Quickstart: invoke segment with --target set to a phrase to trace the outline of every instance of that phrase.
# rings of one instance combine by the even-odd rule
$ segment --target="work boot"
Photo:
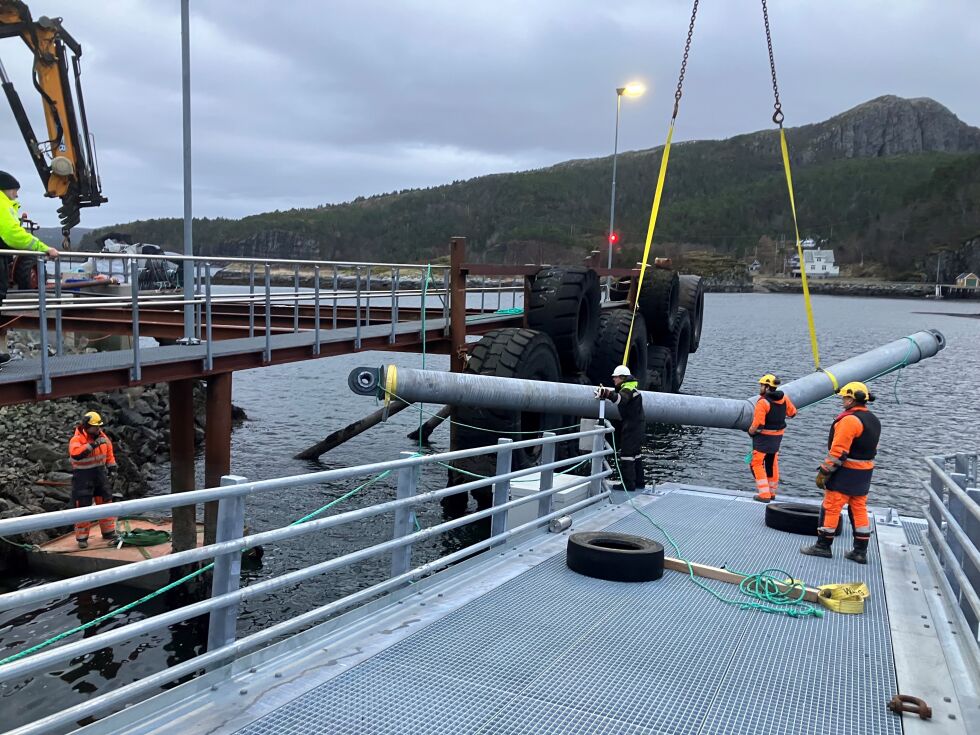
[[[774,494],[768,493],[766,494],[758,493],[753,496],[753,500],[767,504],[774,500],[776,496]]]
[[[88,548],[88,543],[87,539],[77,539],[77,544],[80,549],[84,549]]]
[[[9,362],[13,359],[11,358],[10,354],[6,353],[0,353],[0,366],[4,365]]]
[[[867,550],[869,542],[869,537],[855,537],[852,550],[845,552],[845,557],[848,559],[860,564],[867,564]]]
[[[817,541],[813,546],[800,546],[800,553],[806,555],[828,558],[833,558],[832,546],[834,535],[826,532],[822,529],[818,529]]]

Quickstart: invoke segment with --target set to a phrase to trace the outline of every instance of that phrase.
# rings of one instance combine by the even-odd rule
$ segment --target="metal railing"
[[[399,313],[407,302],[422,313],[436,309],[446,321],[445,332],[449,332],[449,266],[387,263],[140,254],[124,253],[87,253],[83,255],[66,252],[53,261],[53,288],[40,287],[35,295],[27,296],[11,291],[0,310],[0,323],[17,321],[7,315],[27,311],[38,313],[40,375],[39,394],[51,394],[50,355],[65,355],[64,320],[75,312],[95,307],[126,310],[132,322],[132,380],[140,381],[148,350],[140,345],[140,309],[193,310],[194,333],[186,344],[204,343],[203,368],[211,371],[214,358],[215,309],[237,305],[247,310],[247,337],[264,336],[263,355],[265,363],[272,361],[273,337],[284,328],[273,328],[272,318],[286,316],[291,305],[292,332],[312,331],[311,354],[320,355],[323,328],[337,329],[341,308],[354,309],[354,348],[360,350],[365,327],[389,322],[388,344],[397,344]],[[92,258],[113,263],[120,261],[126,278],[116,294],[75,294],[73,285],[63,283],[64,263]],[[141,264],[153,262],[192,263],[195,274],[194,298],[188,300],[178,291],[140,289]],[[504,293],[512,293],[511,307],[517,304],[517,293],[524,288],[502,278],[466,289],[471,293],[481,293],[481,310],[487,310],[487,296],[496,293],[496,310],[506,308]],[[38,261],[39,286],[46,281],[49,260],[44,254],[0,249],[0,256],[35,257]],[[226,284],[240,288],[240,293],[217,292],[214,287],[225,285],[218,266],[240,266],[234,281]],[[380,302],[390,310],[385,317],[372,316],[372,306]],[[312,309],[312,325],[301,326],[301,314]],[[424,288],[421,282],[428,271],[432,276],[432,285]],[[290,286],[273,285],[288,278]],[[47,322],[53,319],[54,329],[51,335]]]
[[[927,457],[926,463],[930,470],[930,480],[922,482],[928,496],[928,504],[922,507],[928,526],[928,532],[923,545],[935,565],[940,568],[965,625],[971,633],[975,652],[980,641],[980,489],[978,485],[978,454],[959,453],[954,455]]]
[[[50,670],[68,660],[210,612],[208,652],[15,730],[18,735],[36,734],[49,731],[133,701],[177,679],[216,666],[378,595],[397,591],[413,581],[518,535],[539,529],[556,517],[567,515],[610,497],[601,482],[613,473],[604,459],[613,453],[603,438],[613,430],[607,426],[563,435],[547,432],[539,438],[519,441],[500,439],[497,445],[424,456],[409,452],[397,460],[261,481],[231,475],[223,477],[220,487],[0,520],[0,537],[103,518],[144,513],[217,500],[219,507],[216,543],[189,550],[0,595],[0,611],[16,608],[209,559],[215,559],[209,598],[78,640],[49,648],[0,666],[0,683]],[[249,495],[360,477],[370,477],[397,472],[396,499],[259,533],[244,535],[244,499]],[[389,553],[390,573],[384,581],[237,640],[235,626],[240,602]],[[260,545],[281,542],[386,514],[394,514],[394,530],[392,539],[240,588],[239,571],[242,551]],[[496,475],[437,490],[419,492],[421,469],[429,464],[443,466],[457,460],[487,454],[496,454]],[[452,495],[486,487],[493,487],[492,507],[425,528],[415,525],[414,508]],[[413,567],[411,557],[413,544],[489,517],[490,537],[460,550]],[[541,491],[510,500],[511,480],[539,473]],[[556,444],[591,439],[592,452],[555,461]],[[586,498],[555,511],[550,502],[555,493],[585,486],[589,488]],[[589,474],[555,487],[552,482],[556,470],[589,461]],[[508,528],[509,511],[527,502],[537,505],[535,520]],[[511,466],[514,451],[539,447],[539,465],[516,470]]]

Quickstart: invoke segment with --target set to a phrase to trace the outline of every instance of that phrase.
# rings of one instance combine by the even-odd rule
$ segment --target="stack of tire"
[[[644,318],[646,327],[647,371],[647,390],[664,392],[679,392],[684,380],[689,356],[699,348],[702,330],[704,309],[704,287],[702,277],[694,275],[678,275],[675,271],[656,268],[647,271],[639,293],[637,313]],[[615,285],[611,295],[614,300],[626,300],[629,288],[629,279],[624,279]]]
[[[527,322],[530,328],[508,328],[491,331],[470,349],[465,373],[578,384],[591,384],[588,371],[601,341],[597,339],[600,327],[600,289],[597,274],[585,267],[545,267],[536,275],[527,307]],[[454,409],[456,449],[465,449],[495,444],[500,437],[517,441],[533,438],[542,432],[578,425],[579,417],[466,407]],[[474,480],[473,475],[491,476],[495,470],[495,455],[483,455],[454,462],[459,471],[449,470],[449,486],[459,485]],[[512,457],[512,467],[518,470],[538,463],[540,448],[516,450]],[[450,512],[464,512],[466,503],[465,494],[445,498],[444,504]],[[472,493],[479,507],[488,507],[493,499],[491,488],[480,488]],[[569,441],[556,445],[556,457],[564,458],[577,452],[577,441]]]

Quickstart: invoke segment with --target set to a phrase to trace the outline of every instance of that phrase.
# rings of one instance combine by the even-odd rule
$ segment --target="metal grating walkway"
[[[372,734],[551,733],[683,734],[692,733],[847,733],[855,735],[901,733],[900,720],[884,708],[895,689],[895,675],[877,547],[865,568],[841,558],[850,538],[838,538],[834,561],[800,556],[796,549],[806,538],[770,530],[762,525],[763,506],[735,498],[673,491],[646,507],[684,546],[684,553],[702,562],[747,571],[779,566],[813,584],[864,579],[872,590],[865,615],[796,619],[727,607],[693,585],[684,575],[670,572],[659,582],[639,584],[608,583],[583,577],[567,570],[562,552],[236,732],[240,735]],[[635,512],[609,528],[659,538],[657,530]],[[735,596],[735,587],[716,582],[718,592]]]

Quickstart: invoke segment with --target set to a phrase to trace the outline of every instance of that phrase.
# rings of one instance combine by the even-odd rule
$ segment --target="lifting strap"
[[[694,0],[675,96],[675,102],[663,150],[659,173],[648,225],[635,297],[632,310],[630,326],[623,356],[622,364],[627,365],[638,306],[646,270],[648,266],[649,256],[663,191],[674,127],[678,112],[690,49],[699,1]]]
[[[780,146],[796,240],[796,247],[799,264],[811,347],[815,370],[821,371],[818,342],[815,327],[806,269],[799,230],[789,153],[783,124],[784,118],[779,95],[766,0],[761,0],[774,94],[774,110],[772,121],[779,126]],[[836,392],[839,387],[837,379],[831,373],[827,373]]]

